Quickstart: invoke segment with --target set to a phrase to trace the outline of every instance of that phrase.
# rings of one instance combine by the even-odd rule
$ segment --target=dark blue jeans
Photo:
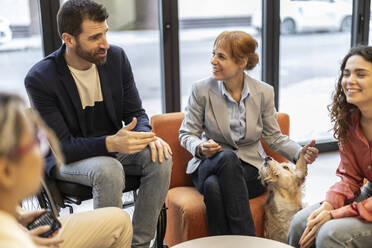
[[[265,188],[258,179],[258,170],[253,166],[240,160],[234,152],[230,151],[220,151],[214,157],[203,160],[196,171],[192,175],[192,179],[195,186],[204,197],[206,208],[208,231],[210,235],[246,235],[255,236],[256,234],[252,217],[249,205],[249,199],[259,196],[265,191]]]

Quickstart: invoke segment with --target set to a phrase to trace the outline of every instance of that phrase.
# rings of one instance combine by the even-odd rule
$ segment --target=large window
[[[24,84],[24,78],[30,68],[43,57],[41,42],[39,16],[37,1],[21,0],[16,1],[12,0],[2,0],[0,11],[0,73],[1,77],[0,84],[0,91],[20,94],[28,103],[28,99]]]
[[[131,64],[136,84],[142,100],[143,106],[149,116],[161,113],[162,111],[161,99],[162,95],[161,91],[160,56],[160,38],[158,27],[158,5],[156,0],[113,0],[109,1],[101,0],[96,0],[96,2],[102,3],[106,8],[109,14],[108,22],[109,30],[107,37],[109,43],[122,47],[126,53]]]
[[[350,47],[350,35],[352,8],[352,1],[316,0],[311,1],[287,0],[281,0],[281,22],[280,53],[279,111],[289,113],[291,120],[291,137],[298,142],[306,142],[311,139],[315,139],[319,142],[326,142],[332,140],[331,124],[327,108],[331,101],[331,96],[338,78],[339,67],[342,59]]]
[[[265,62],[269,61],[268,66],[261,71],[261,62],[250,74],[259,80],[262,71],[269,84],[273,84],[279,90],[277,98],[280,111],[289,113],[291,117],[291,135],[297,142],[305,142],[313,138],[321,142],[332,141],[331,125],[326,106],[331,102],[331,94],[337,80],[340,61],[350,47],[350,33],[353,1],[359,20],[356,25],[358,32],[354,30],[353,43],[366,43],[366,33],[359,32],[364,26],[360,24],[366,17],[366,7],[371,2],[364,0],[280,0],[281,33],[280,40],[280,52],[278,53],[275,22],[276,18],[271,11],[279,11],[278,1],[264,0],[230,0],[227,5],[225,0],[171,0],[95,0],[106,5],[110,15],[108,22],[110,30],[108,36],[109,43],[123,47],[131,62],[134,75],[144,106],[150,116],[162,112],[162,99],[164,98],[168,111],[179,111],[179,102],[183,111],[190,93],[192,84],[196,81],[211,75],[210,62],[214,38],[224,30],[242,30],[251,34],[259,43],[258,53],[262,62],[261,50],[265,51]],[[0,83],[0,91],[17,92],[27,99],[23,81],[26,74],[30,67],[43,57],[43,49],[41,44],[38,3],[42,4],[42,14],[44,22],[44,41],[46,53],[57,48],[59,41],[55,33],[56,28],[54,23],[58,0],[43,1],[25,0],[2,0],[0,11],[0,72],[2,76]],[[268,23],[275,31],[265,32],[265,39],[271,35],[275,37],[266,43],[267,47],[262,47],[261,34],[262,26]],[[158,4],[162,6],[162,11],[167,14],[163,20],[163,36],[159,30]],[[163,69],[165,77],[161,76],[161,62],[160,36],[164,39],[162,43],[166,61]],[[171,5],[178,3],[178,29],[174,22],[177,18],[168,18],[169,13],[177,12]],[[261,2],[265,2],[265,9],[269,13],[262,24],[262,14]],[[166,98],[162,95],[162,77],[166,83]],[[178,56],[180,61],[180,76],[178,72]],[[177,40],[179,49],[174,49]],[[178,31],[179,37],[173,38]],[[48,51],[47,43],[52,47]]]
[[[259,45],[256,53],[261,53],[261,37],[259,32],[260,26],[252,27],[252,14],[256,12],[260,13],[261,0],[253,0],[249,1],[239,0],[230,0],[228,5],[225,0],[206,0],[202,1],[196,0],[178,0],[179,14],[180,65],[181,91],[181,111],[185,108],[189,96],[191,92],[191,86],[198,80],[211,76],[211,66],[210,61],[212,56],[213,44],[216,37],[222,32],[228,30],[239,30],[244,31],[250,34],[258,41]],[[260,64],[255,69],[249,72],[252,76],[258,79],[260,78]]]
[[[158,27],[158,8],[157,1],[153,0],[125,0],[127,1],[118,0],[106,1],[100,0],[106,7],[110,15],[108,20],[109,30],[108,39],[110,43],[121,46],[126,52],[131,64],[135,80],[145,109],[148,115],[151,116],[162,112],[161,99],[162,95],[161,91],[160,56],[160,38]]]

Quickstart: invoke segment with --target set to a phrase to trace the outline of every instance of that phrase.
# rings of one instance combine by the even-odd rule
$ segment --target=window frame
[[[161,47],[162,100],[163,112],[175,112],[180,111],[181,105],[180,82],[179,38],[178,5],[178,0],[158,0],[159,24]],[[261,71],[263,81],[269,82],[275,89],[275,105],[278,109],[279,99],[279,53],[280,19],[280,1],[262,0],[262,66]],[[60,6],[59,0],[39,0],[42,30],[43,50],[45,56],[59,48],[62,43],[57,31],[56,15]],[[370,4],[371,0],[353,0],[353,11],[351,37],[351,47],[360,44],[368,44],[370,9]],[[321,152],[337,150],[338,146],[336,141],[321,143],[316,145]]]

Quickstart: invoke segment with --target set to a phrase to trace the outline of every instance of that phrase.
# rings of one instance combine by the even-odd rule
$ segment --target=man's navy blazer
[[[31,102],[32,106],[37,109],[45,122],[54,130],[62,145],[62,150],[65,157],[65,162],[68,163],[96,156],[108,156],[113,155],[107,152],[105,140],[106,136],[98,137],[87,137],[87,133],[82,106],[77,87],[68,67],[64,55],[66,47],[64,43],[60,48],[42,60],[32,67],[26,76],[25,81],[25,86]],[[134,116],[137,118],[137,125],[133,131],[151,131],[148,117],[142,107],[142,103],[137,90],[128,58],[122,48],[111,45],[107,53],[107,60],[105,64],[97,67],[99,75],[104,104],[109,117],[117,130],[123,128],[123,120],[126,125],[131,122]],[[49,174],[55,163],[54,157],[50,154],[46,159],[46,172]],[[106,135],[112,135],[111,132]]]

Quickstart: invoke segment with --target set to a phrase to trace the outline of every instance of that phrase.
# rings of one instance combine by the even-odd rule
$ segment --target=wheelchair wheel
[[[134,207],[137,196],[137,190],[132,190],[134,191],[129,191],[124,193],[122,197],[123,203],[123,208],[130,216],[132,219],[134,212]]]
[[[42,186],[40,192],[33,196],[25,199],[22,202],[22,208],[28,211],[31,211],[43,209],[51,210],[55,215],[55,216],[59,216],[59,212],[53,199],[44,181],[42,181]]]

